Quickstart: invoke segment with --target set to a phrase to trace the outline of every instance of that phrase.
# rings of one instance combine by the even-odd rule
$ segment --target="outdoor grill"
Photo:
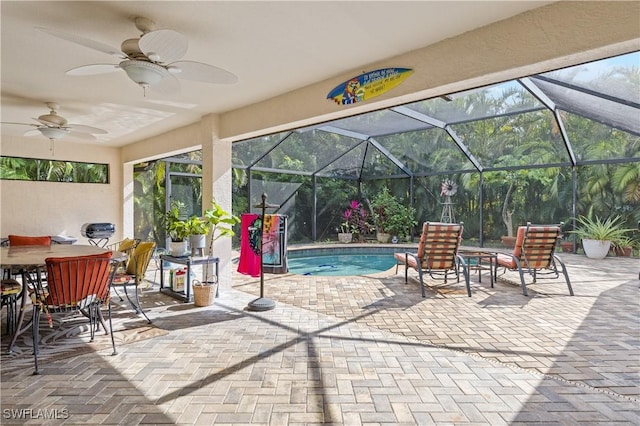
[[[81,228],[81,234],[85,237],[91,239],[107,239],[113,236],[115,232],[115,225],[112,223],[84,223]]]

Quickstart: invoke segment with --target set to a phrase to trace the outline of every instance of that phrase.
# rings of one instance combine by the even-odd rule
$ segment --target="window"
[[[42,181],[55,182],[94,183],[109,184],[109,168],[108,164],[102,164],[78,162],[50,160],[29,158],[2,156],[0,159],[0,179],[7,180]]]

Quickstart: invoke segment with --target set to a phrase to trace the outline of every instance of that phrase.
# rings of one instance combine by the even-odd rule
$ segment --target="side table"
[[[185,302],[192,302],[191,287],[191,266],[200,265],[204,265],[215,264],[215,280],[218,281],[219,267],[219,258],[207,256],[199,257],[188,256],[182,257],[176,257],[162,253],[160,256],[160,292]],[[164,262],[172,263],[187,266],[185,292],[177,292],[170,288],[164,286]]]
[[[492,252],[477,250],[459,250],[458,254],[464,258],[469,271],[477,270],[480,284],[481,282],[482,270],[488,270],[490,274],[490,278],[491,288],[493,288],[496,279],[497,271],[497,254]]]

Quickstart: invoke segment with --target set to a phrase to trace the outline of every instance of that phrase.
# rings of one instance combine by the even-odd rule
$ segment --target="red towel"
[[[260,239],[261,225],[258,214],[250,213],[241,214],[241,230],[240,253],[238,272],[255,277],[259,277],[261,272],[260,246]]]

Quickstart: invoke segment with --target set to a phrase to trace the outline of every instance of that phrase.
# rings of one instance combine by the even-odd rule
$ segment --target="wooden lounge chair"
[[[569,290],[570,295],[574,295],[565,265],[555,253],[555,248],[558,240],[561,236],[561,225],[533,225],[529,223],[525,226],[520,226],[517,232],[515,246],[511,254],[497,253],[497,267],[504,267],[503,273],[509,270],[519,272],[523,294],[528,296],[524,275],[525,271],[533,277],[533,284],[540,278],[559,278],[558,264],[560,266]]]
[[[396,265],[396,274],[400,265],[405,265],[405,283],[408,279],[408,269],[412,268],[418,272],[422,295],[426,298],[423,276],[427,272],[432,279],[441,278],[446,283],[450,273],[454,273],[459,283],[459,266],[462,266],[468,296],[471,297],[468,269],[464,260],[458,253],[459,246],[462,238],[463,224],[432,222],[424,222],[417,253],[395,253]]]

